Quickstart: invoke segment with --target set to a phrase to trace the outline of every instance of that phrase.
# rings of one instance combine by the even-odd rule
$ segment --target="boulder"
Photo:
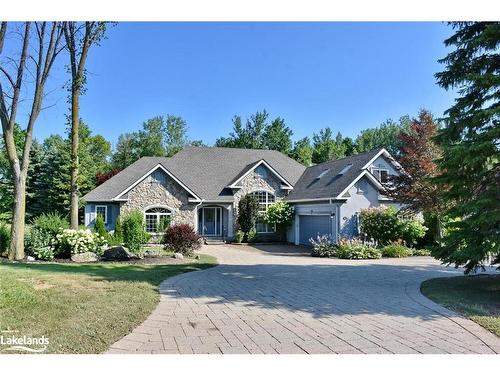
[[[26,259],[27,262],[34,262],[35,260],[35,258],[31,256],[27,256]]]
[[[95,253],[91,252],[84,252],[86,253],[81,253],[73,255],[72,255],[71,259],[73,262],[80,263],[85,263],[96,262],[100,259],[99,258]]]
[[[153,258],[160,257],[161,253],[160,254],[160,250],[153,249],[149,249],[145,251],[143,255],[146,258]]]
[[[109,248],[105,250],[102,257],[104,260],[117,261],[123,260],[140,259],[140,257],[136,255],[131,252],[126,248],[122,246],[115,246]]]
[[[173,257],[176,259],[184,259],[184,257],[182,253],[174,253]]]

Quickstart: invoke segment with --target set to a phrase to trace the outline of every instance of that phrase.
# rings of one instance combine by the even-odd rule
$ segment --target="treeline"
[[[264,110],[251,116],[243,123],[240,115],[233,118],[233,131],[226,137],[217,138],[215,145],[219,147],[227,147],[269,149],[276,150],[288,155],[304,165],[309,165],[343,157],[381,147],[386,147],[391,153],[398,154],[400,145],[399,134],[408,129],[410,121],[409,116],[404,116],[397,122],[389,120],[377,127],[362,131],[354,140],[348,137],[343,137],[339,131],[335,136],[332,128],[325,128],[314,134],[294,142],[292,138],[294,133],[282,118],[269,119],[269,114]],[[120,135],[114,151],[109,140],[98,134],[93,134],[88,126],[81,120],[79,128],[79,159],[80,163],[78,185],[82,196],[143,156],[172,156],[185,146],[207,146],[200,140],[189,140],[188,135],[188,125],[181,117],[170,115],[154,117],[144,122],[141,130]],[[34,139],[31,151],[30,164],[27,183],[27,214],[28,220],[44,212],[57,212],[65,216],[69,214],[71,178],[71,138],[69,132],[65,136],[51,135],[42,142]],[[9,220],[13,201],[13,185],[3,140],[0,146],[0,217]],[[15,129],[16,148],[21,152],[26,133],[18,124]]]

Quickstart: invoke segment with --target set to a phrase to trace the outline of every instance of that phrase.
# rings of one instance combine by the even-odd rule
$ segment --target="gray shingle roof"
[[[87,194],[82,198],[88,202],[97,202],[110,201],[159,163],[169,171],[179,180],[201,198],[205,200],[222,201],[233,201],[232,194],[225,188],[252,165],[263,159],[285,179],[293,185],[297,182],[305,169],[305,167],[294,160],[279,152],[271,150],[260,150],[212,147],[187,147],[170,158],[158,157],[143,157]]]
[[[381,149],[376,149],[371,151],[336,160],[326,162],[313,166],[307,168],[302,175],[287,198],[285,200],[299,200],[327,198],[337,197],[363,170],[363,166],[367,164]],[[343,175],[338,175],[348,164],[352,165]],[[321,179],[317,177],[321,175]]]

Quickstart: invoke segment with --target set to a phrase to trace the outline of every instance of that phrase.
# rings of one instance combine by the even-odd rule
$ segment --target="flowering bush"
[[[54,258],[54,253],[53,248],[49,246],[47,246],[38,248],[32,250],[32,254],[36,259],[43,260],[53,260]]]
[[[380,250],[375,247],[373,243],[360,240],[360,239],[352,238],[354,239],[340,239],[335,252],[335,256],[342,259],[379,259],[382,255]]]
[[[69,257],[76,254],[88,252],[92,252],[98,255],[101,255],[107,247],[107,242],[103,236],[93,232],[89,229],[81,229],[77,230],[71,229],[65,229],[56,235],[52,242],[51,247],[55,255],[61,255],[59,256]]]
[[[38,259],[46,260],[50,260],[54,258],[54,250],[52,244],[57,234],[61,232],[64,229],[69,228],[69,222],[63,217],[56,213],[49,213],[47,214],[41,214],[33,220],[27,231],[25,239],[25,245],[28,255],[31,255]]]
[[[168,227],[163,238],[163,242],[165,246],[165,249],[180,253],[187,256],[191,256],[194,250],[198,249],[201,245],[200,241],[201,237],[196,233],[193,227],[187,224],[175,224]]]
[[[280,226],[288,226],[292,221],[294,213],[294,208],[286,202],[279,200],[268,207],[266,212],[263,217],[268,224]]]
[[[391,207],[381,206],[377,208],[361,209],[361,230],[363,235],[367,238],[375,240],[378,244],[383,246],[395,241],[401,240],[405,241],[408,245],[414,245],[418,239],[424,236],[427,229],[418,218],[404,219],[400,219],[397,215],[397,211]]]
[[[330,235],[318,235],[315,240],[313,237],[309,241],[313,247],[311,252],[311,256],[316,257],[330,257],[335,256],[336,246],[335,238]]]

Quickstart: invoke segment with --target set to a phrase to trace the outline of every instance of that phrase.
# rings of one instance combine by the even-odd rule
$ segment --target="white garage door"
[[[315,238],[319,235],[332,234],[332,228],[331,224],[330,215],[299,215],[299,240],[300,244],[306,245],[310,245],[309,238]]]

